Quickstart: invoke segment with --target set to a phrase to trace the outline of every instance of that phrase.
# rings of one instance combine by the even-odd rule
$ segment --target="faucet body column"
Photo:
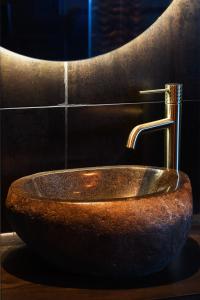
[[[166,90],[168,90],[169,91],[165,93],[165,111],[166,117],[174,121],[173,122],[166,130],[165,137],[165,166],[168,168],[172,168],[178,170],[179,170],[180,160],[180,150],[181,124],[182,102],[182,85],[180,84],[168,84],[170,85],[166,85]]]

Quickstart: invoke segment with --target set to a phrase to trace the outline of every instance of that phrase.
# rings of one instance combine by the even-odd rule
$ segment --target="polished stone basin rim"
[[[147,198],[151,196],[158,196],[164,193],[171,193],[181,188],[181,187],[187,179],[187,175],[182,172],[177,172],[174,170],[169,170],[162,168],[127,165],[122,165],[118,166],[111,166],[84,168],[71,169],[42,172],[20,178],[11,185],[11,190],[26,198],[38,200],[65,202],[83,202],[85,203],[90,202],[121,201]]]

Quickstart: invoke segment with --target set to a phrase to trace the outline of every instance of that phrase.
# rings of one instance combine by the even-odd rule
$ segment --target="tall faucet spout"
[[[139,135],[143,132],[168,128],[173,124],[174,124],[174,121],[170,118],[165,118],[160,120],[159,120],[142,124],[138,125],[135,127],[133,129],[130,133],[127,141],[127,145],[125,145],[129,148],[131,148],[135,149],[136,145]]]
[[[180,141],[181,119],[181,114],[182,92],[182,84],[171,83],[165,85],[165,89],[152,90],[142,91],[139,93],[144,94],[161,93],[165,92],[165,118],[159,120],[138,125],[130,132],[127,143],[127,148],[135,148],[139,135],[143,132],[151,130],[155,130],[162,129],[166,128],[165,137],[165,164],[166,168],[170,168],[174,169],[179,170],[180,150]]]

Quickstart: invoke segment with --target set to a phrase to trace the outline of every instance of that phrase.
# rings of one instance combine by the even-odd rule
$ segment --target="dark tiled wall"
[[[162,117],[162,112],[163,104],[153,104],[155,111],[151,113],[148,109],[149,104],[137,104],[133,105],[124,105],[93,107],[72,108],[68,110],[68,167],[90,166],[124,164],[141,164],[162,165],[163,151],[163,144],[162,137],[160,133],[152,135],[145,135],[140,139],[135,151],[126,148],[126,143],[129,133],[133,127],[141,123]],[[153,153],[153,149],[149,144],[149,136],[156,149],[158,150]],[[156,146],[156,142],[161,136],[161,142]],[[147,151],[144,150],[147,145]]]
[[[1,89],[0,98],[0,107],[4,107],[39,106],[56,105],[65,101],[65,83],[64,85],[65,64],[57,62],[42,61],[25,57],[6,50],[0,47],[0,91]]]
[[[3,218],[2,219],[2,231],[10,229],[7,218],[4,204],[8,189],[11,183],[15,180],[23,176],[42,171],[66,168],[65,167],[65,110],[61,108],[56,109],[42,109],[20,110],[1,111],[0,114],[1,121],[0,125],[1,129],[1,158],[0,162],[1,168],[1,201]]]

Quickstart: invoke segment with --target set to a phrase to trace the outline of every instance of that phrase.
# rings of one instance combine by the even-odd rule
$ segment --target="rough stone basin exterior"
[[[178,175],[175,170],[170,170],[137,166],[113,166],[111,167],[103,167],[54,171],[39,173],[19,179],[11,185],[7,198],[7,207],[13,229],[32,249],[50,263],[59,268],[68,272],[108,277],[117,279],[143,276],[163,269],[180,251],[186,240],[191,221],[192,209],[192,195],[190,182],[187,176],[180,171]]]

